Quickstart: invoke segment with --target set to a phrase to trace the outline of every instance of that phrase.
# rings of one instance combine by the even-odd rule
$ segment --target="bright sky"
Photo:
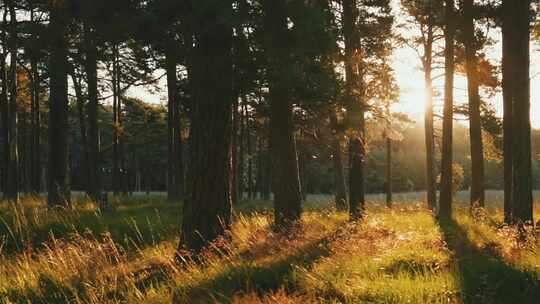
[[[421,68],[421,63],[416,52],[409,47],[405,46],[396,50],[394,54],[393,67],[395,71],[396,79],[401,90],[401,95],[399,104],[395,106],[395,111],[399,111],[407,113],[414,119],[423,121],[424,115],[425,95],[423,75]],[[540,128],[540,75],[536,76],[540,71],[540,62],[536,55],[540,50],[539,42],[535,42],[531,44],[531,65],[530,69],[531,81],[531,122],[534,128]],[[501,35],[500,29],[495,29],[491,28],[489,31],[490,37],[498,43],[485,50],[490,60],[499,66],[502,54]],[[467,85],[466,78],[462,76],[456,75],[454,88],[455,104],[467,102]],[[502,105],[502,90],[495,97],[489,100],[485,100],[494,106],[501,118],[503,114]],[[400,11],[399,0],[393,0],[392,4],[397,23],[403,22],[404,17],[404,13]],[[443,78],[439,78],[434,83],[434,87],[438,89],[442,95],[444,85]],[[440,111],[442,108],[442,99],[436,98],[434,102],[435,111]],[[434,77],[444,71],[433,72]]]
[[[396,49],[393,66],[396,74],[396,78],[401,90],[400,104],[396,105],[395,110],[407,113],[414,119],[423,119],[425,100],[425,92],[424,87],[423,72],[420,68],[420,62],[415,51],[407,47]],[[536,76],[540,71],[540,62],[536,55],[539,51],[539,46],[534,43],[531,48],[531,119],[533,127],[540,128],[540,76]],[[466,91],[467,87],[466,80],[463,76],[456,75],[455,82],[455,103],[457,104],[468,101]],[[488,49],[488,53],[493,62],[499,64],[502,51],[500,43]],[[502,93],[500,92],[492,99],[487,101],[495,106],[500,116],[502,116]],[[442,100],[436,98],[435,103],[435,109],[439,111],[442,106]],[[441,78],[433,84],[442,91],[443,83]],[[493,36],[500,41],[500,31]]]

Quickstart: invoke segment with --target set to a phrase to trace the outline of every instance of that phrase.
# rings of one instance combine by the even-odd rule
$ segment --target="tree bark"
[[[357,16],[358,16],[356,0],[344,0],[343,9],[343,17],[345,45],[345,59],[347,111],[347,126],[350,135],[349,142],[349,196],[350,216],[351,220],[357,220],[362,218],[365,207],[365,182],[364,169],[365,147],[365,121],[362,97],[363,93],[363,83],[361,72],[361,58],[357,58],[361,52],[358,32],[356,26]]]
[[[514,60],[514,64],[513,115],[513,189],[513,200],[514,204],[513,211],[514,220],[520,223],[533,224],[532,172],[531,163],[531,134],[530,111],[530,53],[529,49],[530,45],[530,25],[529,21],[530,11],[530,0],[519,0],[517,1],[512,1],[515,11],[514,18],[512,23],[514,31],[514,43],[512,51]]]
[[[120,54],[117,48],[117,72],[116,83],[117,87],[116,91],[118,95],[117,104],[118,127],[121,132],[119,132],[118,145],[119,174],[119,187],[123,195],[128,195],[128,187],[127,180],[128,174],[126,166],[125,143],[125,136],[123,127],[123,123],[124,119],[123,114],[124,100],[123,91],[121,87],[121,81],[122,79],[120,65]]]
[[[473,0],[464,0],[463,4],[463,8],[465,16],[464,37],[464,41],[466,56],[466,67],[468,87],[470,134],[471,164],[471,187],[470,200],[471,208],[478,207],[484,207],[485,196],[484,181],[484,165],[481,118],[480,109],[480,102],[478,72],[477,67],[477,58],[475,46],[476,43],[474,21]]]
[[[450,218],[452,214],[452,207],[453,191],[452,187],[453,175],[452,169],[453,157],[453,138],[452,134],[453,130],[453,99],[454,77],[454,35],[455,31],[453,18],[455,18],[454,9],[454,0],[445,0],[445,13],[446,22],[445,37],[445,91],[443,119],[443,136],[441,170],[441,191],[439,211],[439,216],[445,218]]]
[[[184,208],[180,249],[186,249],[198,253],[211,242],[224,235],[230,226],[231,220],[230,174],[231,167],[230,150],[232,106],[235,94],[233,89],[232,74],[232,27],[228,22],[232,14],[232,1],[219,1],[219,5],[209,5],[195,14],[190,14],[198,26],[193,27],[197,43],[192,51],[188,55],[190,70],[190,91],[193,98],[190,155],[187,184],[188,188]]]
[[[102,189],[101,180],[101,166],[99,132],[98,113],[99,104],[98,95],[98,82],[97,69],[98,71],[97,60],[98,52],[96,43],[95,30],[90,24],[85,24],[85,31],[86,55],[85,67],[88,87],[88,102],[87,106],[88,126],[88,168],[89,172],[88,189],[88,194],[93,201],[100,202]]]
[[[34,194],[40,193],[41,189],[40,181],[41,175],[41,123],[40,100],[40,87],[41,80],[38,65],[36,50],[32,50],[31,59],[31,92],[32,99],[31,108],[31,138],[32,142],[31,161],[31,189]],[[34,11],[32,7],[31,12],[31,22],[34,22]]]
[[[334,184],[335,198],[336,210],[340,211],[344,211],[348,210],[347,201],[347,191],[346,186],[344,169],[342,157],[341,142],[343,137],[341,133],[338,129],[338,123],[336,114],[335,109],[332,108],[330,111],[330,122],[332,130],[334,130],[334,135],[331,140],[331,145],[333,157],[332,161],[334,174]]]
[[[8,110],[7,77],[5,60],[5,56],[2,56],[0,64],[0,71],[2,79],[2,89],[0,98],[1,100],[2,129],[3,150],[2,165],[2,189],[5,200],[7,194],[8,182],[9,152],[9,119]]]
[[[425,45],[424,62],[424,77],[426,96],[425,121],[424,120],[425,130],[426,158],[426,180],[427,200],[428,208],[434,211],[437,205],[436,183],[435,162],[434,128],[433,115],[433,83],[432,79],[433,47],[434,34],[433,31],[432,18],[430,14],[430,20],[428,26]]]
[[[290,70],[294,64],[290,58],[291,49],[282,42],[291,38],[287,27],[287,6],[285,0],[263,0],[264,22],[268,39],[265,49],[268,59],[270,115],[270,147],[273,172],[274,212],[274,217],[276,228],[281,229],[287,229],[296,223],[301,219],[302,207],[302,201],[297,152],[294,131],[292,94],[289,85]]]
[[[41,128],[40,115],[41,117],[40,108],[40,77],[36,60],[32,59],[31,67],[32,73],[32,95],[31,118],[31,139],[32,143],[31,160],[31,189],[34,194],[40,193],[41,189],[40,183],[41,171]]]
[[[8,75],[6,67],[7,53],[8,53],[7,46],[8,45],[6,29],[2,29],[2,52],[0,60],[0,76],[2,81],[0,94],[2,126],[3,151],[2,164],[2,188],[4,199],[7,199],[8,180],[9,156],[9,112],[8,110],[9,106],[8,93]],[[7,16],[8,10],[5,8],[3,16],[3,23],[7,25]]]
[[[26,193],[30,193],[30,173],[31,165],[30,161],[31,143],[32,145],[30,134],[30,112],[22,111],[19,115],[19,120],[17,125],[19,136],[18,145],[19,157],[18,165],[19,179],[19,192]]]
[[[9,102],[8,106],[9,120],[9,152],[8,175],[8,182],[6,192],[6,199],[14,202],[18,202],[19,196],[19,171],[18,134],[17,126],[18,120],[17,97],[18,92],[17,81],[17,67],[18,49],[17,26],[16,13],[13,1],[10,1],[9,5],[10,17],[10,24],[9,47],[10,51],[9,88]]]
[[[112,78],[113,92],[113,152],[112,185],[113,193],[115,196],[119,194],[121,186],[121,176],[119,158],[119,136],[120,123],[118,110],[120,101],[119,100],[119,95],[117,83],[118,73],[118,46],[115,44],[113,47],[113,80]]]
[[[184,176],[185,172],[184,167],[184,143],[182,137],[182,126],[181,122],[182,114],[182,100],[178,97],[176,109],[176,116],[177,118],[175,122],[176,136],[175,135],[177,159],[176,164],[176,174],[177,182],[176,180],[177,191],[176,189],[178,199],[180,200],[184,198],[185,188],[185,180]]]
[[[68,12],[65,2],[56,2],[52,4],[50,11],[50,22],[49,26],[50,34],[50,44],[51,48],[49,69],[50,77],[50,89],[49,132],[49,169],[48,202],[50,207],[59,206],[70,206],[70,190],[68,168],[68,134],[69,129],[68,118],[68,74],[69,68],[67,56],[68,56],[68,43],[66,39],[67,34],[68,16]]]
[[[168,182],[167,193],[169,201],[175,201],[179,200],[179,171],[177,173],[179,152],[177,137],[180,136],[179,129],[178,105],[178,100],[177,69],[177,64],[174,49],[168,45],[165,50],[165,54],[167,77],[168,99]]]
[[[80,133],[81,137],[82,163],[81,165],[84,179],[83,181],[85,192],[89,195],[89,184],[91,179],[89,175],[89,164],[87,131],[86,123],[86,119],[84,109],[84,95],[82,90],[82,86],[79,79],[75,76],[75,72],[73,72],[72,77],[73,82],[76,95],[77,110],[78,114]]]
[[[514,39],[512,31],[512,26],[514,10],[514,2],[506,0],[502,2],[503,19],[502,28],[502,73],[503,78],[502,82],[503,94],[503,151],[504,173],[504,218],[506,223],[513,223],[513,202],[512,198],[513,194],[513,147],[512,128],[514,91],[513,93],[514,81],[513,77],[514,71],[514,59],[512,55],[512,50],[514,47]]]

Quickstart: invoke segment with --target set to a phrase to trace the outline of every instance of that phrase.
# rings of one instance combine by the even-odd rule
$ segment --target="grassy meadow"
[[[397,194],[393,209],[384,208],[381,196],[371,196],[366,218],[361,223],[349,224],[347,214],[334,212],[330,196],[309,196],[302,228],[286,235],[275,233],[272,228],[271,202],[247,201],[236,207],[234,224],[231,233],[232,241],[208,251],[202,264],[174,262],[181,219],[181,204],[168,203],[159,194],[148,197],[140,195],[113,200],[117,208],[109,213],[100,214],[92,203],[78,199],[74,211],[48,211],[41,199],[25,198],[19,207],[0,202],[0,303],[540,303],[540,244],[537,232],[529,231],[527,239],[518,238],[515,229],[503,225],[500,207],[501,192],[488,192],[488,209],[470,217],[465,204],[457,204],[453,220],[440,222],[421,204],[422,194]],[[459,194],[456,201],[466,201],[466,196]],[[540,209],[536,209],[536,219],[540,218]]]

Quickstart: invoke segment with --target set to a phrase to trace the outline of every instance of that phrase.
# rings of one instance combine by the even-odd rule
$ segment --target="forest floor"
[[[420,203],[398,201],[391,210],[373,200],[362,223],[348,224],[347,214],[333,211],[329,199],[314,197],[307,201],[302,229],[286,235],[276,234],[271,228],[271,202],[251,201],[237,207],[231,241],[206,254],[204,264],[176,264],[173,258],[177,244],[181,217],[181,204],[168,203],[161,197],[136,196],[115,201],[116,210],[101,215],[91,203],[80,201],[72,212],[49,212],[41,200],[26,198],[18,208],[0,202],[0,303],[349,303],[540,303],[540,241],[531,230],[527,239],[518,238],[515,230],[502,225],[502,214],[497,204],[491,203],[487,212],[480,212],[473,218],[466,212],[465,204],[456,208],[453,221],[439,221]],[[536,218],[540,218],[540,209],[536,209]]]

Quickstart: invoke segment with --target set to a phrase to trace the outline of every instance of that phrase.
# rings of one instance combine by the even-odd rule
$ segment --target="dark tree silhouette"
[[[190,19],[189,25],[196,43],[187,56],[190,72],[190,90],[193,99],[191,113],[191,142],[187,186],[187,192],[184,208],[180,247],[196,252],[200,251],[210,242],[223,235],[230,225],[231,215],[230,176],[230,142],[232,107],[234,97],[232,79],[232,27],[230,23],[232,12],[232,1],[208,0],[203,3],[192,1],[183,16]]]
[[[513,41],[511,52],[514,67],[513,72],[513,91],[512,130],[513,176],[513,204],[512,213],[514,220],[520,223],[527,223],[532,224],[533,214],[532,182],[531,161],[531,134],[530,111],[530,55],[529,51],[530,39],[530,0],[513,1],[514,9],[510,10]]]
[[[48,191],[48,202],[50,206],[69,206],[71,201],[68,168],[68,132],[69,128],[68,119],[68,74],[69,70],[68,59],[68,52],[67,29],[69,21],[69,9],[70,1],[59,1],[51,3],[50,10],[50,23],[49,27],[50,53],[49,71],[50,77],[50,89],[49,132],[49,168]]]
[[[439,210],[439,216],[444,217],[451,217],[452,211],[453,187],[453,152],[452,148],[453,144],[453,105],[454,73],[454,47],[455,21],[454,0],[445,0],[445,18],[446,22],[445,33],[445,91],[444,100],[442,154],[441,169],[441,188]]]
[[[502,4],[502,60],[502,69],[503,109],[504,113],[503,120],[503,151],[504,173],[504,215],[506,224],[513,221],[513,160],[513,142],[512,131],[513,107],[514,93],[513,89],[514,85],[514,61],[512,53],[514,46],[512,25],[514,12],[514,5],[513,1],[503,1]]]
[[[263,8],[265,33],[267,37],[265,48],[268,65],[270,116],[270,146],[272,166],[275,223],[278,228],[287,226],[301,219],[302,201],[297,152],[294,132],[292,91],[290,86],[291,80],[290,76],[294,74],[294,64],[291,60],[292,55],[291,42],[292,37],[287,27],[287,8],[285,0],[263,0]]]
[[[470,133],[471,165],[471,193],[470,197],[471,207],[477,206],[484,207],[485,194],[484,185],[484,163],[480,106],[479,83],[477,65],[476,44],[474,20],[474,11],[473,0],[463,0],[464,25],[463,29],[466,58],[466,68],[468,87]]]
[[[364,144],[365,136],[364,132],[365,126],[365,120],[362,99],[363,85],[361,77],[361,52],[360,47],[359,34],[356,26],[358,17],[358,12],[356,0],[344,0],[343,5],[343,30],[345,45],[345,63],[346,85],[347,128],[349,133],[349,200],[350,216],[352,220],[361,219],[365,206],[365,194],[364,165],[365,149]]]
[[[9,150],[7,173],[8,180],[5,195],[6,199],[14,202],[18,202],[19,196],[19,162],[18,139],[18,130],[17,126],[18,120],[18,110],[17,105],[18,85],[17,81],[18,53],[17,20],[17,15],[15,7],[15,1],[9,1],[9,16],[10,14],[9,39],[10,62],[9,75],[9,89],[8,118],[9,122],[8,126],[9,130],[8,134]]]

